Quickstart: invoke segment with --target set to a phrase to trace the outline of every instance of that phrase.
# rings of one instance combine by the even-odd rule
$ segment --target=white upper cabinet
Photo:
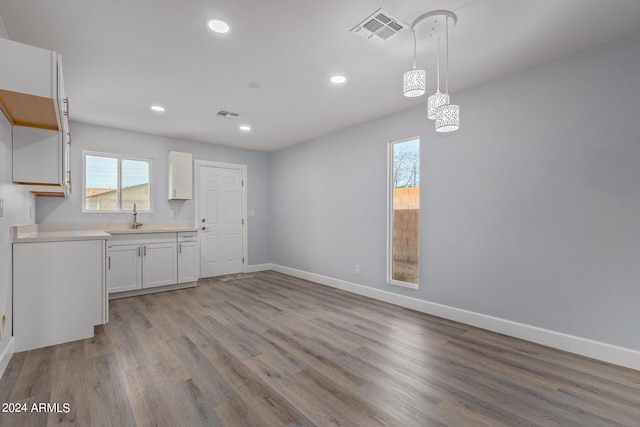
[[[184,152],[170,151],[168,157],[168,200],[187,200],[192,199],[192,173],[192,154]]]
[[[35,184],[52,186],[62,184],[64,173],[62,166],[64,153],[60,132],[44,129],[19,126],[13,126],[13,181],[22,184]]]
[[[28,185],[29,191],[39,196],[47,196],[66,197],[71,191],[71,174],[69,158],[70,145],[69,134],[58,131],[24,126],[13,126],[13,181],[19,184]]]
[[[54,130],[61,130],[64,115],[61,106],[65,98],[60,55],[55,52],[0,38],[0,60],[3,64],[0,68],[0,107],[13,125],[33,127]]]
[[[0,38],[0,106],[13,126],[14,170],[13,182],[29,185],[30,191],[37,195],[66,197],[71,192],[71,172],[69,163],[70,135],[68,123],[69,102],[65,95],[61,56],[55,52]]]

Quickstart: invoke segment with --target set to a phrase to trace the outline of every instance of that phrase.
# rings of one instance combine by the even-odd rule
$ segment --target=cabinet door
[[[187,200],[192,198],[192,154],[190,153],[171,151],[168,156],[169,170],[169,182],[168,187],[169,191],[168,200]]]
[[[13,181],[17,183],[57,185],[63,184],[63,151],[61,133],[57,131],[19,126],[13,126]]]
[[[177,245],[174,241],[173,243],[160,243],[146,244],[142,246],[143,254],[143,288],[147,288],[175,284],[177,281]]]
[[[197,253],[197,242],[178,243],[178,283],[184,283],[198,281],[198,272],[197,263],[199,259],[199,255]]]
[[[55,70],[57,53],[51,51],[6,39],[0,37],[0,57],[2,57],[2,67],[0,67],[0,90],[14,93],[20,95],[30,95],[41,98],[56,98],[56,89]],[[34,113],[31,108],[23,108],[24,112]]]
[[[63,174],[64,184],[67,194],[71,194],[72,190],[71,181],[70,151],[71,139],[68,119],[69,113],[69,100],[66,96],[64,85],[61,56],[57,55],[58,60],[57,64],[58,90],[58,106],[61,122],[61,127],[63,151]]]
[[[16,351],[23,351],[91,337],[94,335],[94,326],[106,322],[106,295],[104,287],[104,271],[105,245],[103,240],[86,240],[88,241],[13,243],[13,333]]]
[[[55,52],[23,44],[0,37],[0,58],[2,58],[2,65],[0,69],[0,107],[12,124],[54,130],[58,130],[60,125],[56,101],[58,97],[57,74],[56,70],[58,56]]]
[[[139,245],[109,245],[107,253],[108,257],[107,262],[107,281],[109,293],[119,292],[140,289],[142,288],[142,247]]]
[[[66,182],[65,182],[67,193],[71,195],[72,189],[71,175],[70,160],[70,153],[71,147],[70,134],[68,128],[68,123],[67,126],[66,131],[63,135],[64,139],[64,174]]]

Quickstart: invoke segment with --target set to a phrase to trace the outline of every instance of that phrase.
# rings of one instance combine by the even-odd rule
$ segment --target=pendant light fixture
[[[448,103],[436,108],[435,127],[436,132],[444,133],[445,132],[450,132],[458,130],[460,125],[460,110],[458,105]],[[446,33],[446,54],[445,77],[445,92],[448,98],[448,74],[449,52],[448,21],[448,16],[445,23]]]
[[[449,103],[449,97],[448,93],[444,93],[444,94],[440,92],[440,64],[439,60],[440,56],[440,37],[438,37],[437,54],[437,89],[435,93],[431,95],[428,99],[428,118],[434,120],[435,120],[436,116],[436,109],[441,106]]]
[[[416,42],[415,31],[412,27],[413,41],[414,39],[413,64],[413,68],[404,74],[404,96],[409,97],[415,97],[423,95],[425,93],[426,81],[426,71],[421,69],[416,69]]]
[[[454,26],[457,22],[457,16],[449,10],[435,10],[423,14],[416,18],[411,26],[414,42],[414,68],[404,74],[404,96],[421,96],[425,91],[425,71],[417,70],[415,65],[416,53],[416,47],[415,26],[427,18],[431,18],[429,36],[438,40],[437,59],[437,91],[428,98],[427,107],[427,117],[435,121],[435,130],[440,133],[456,131],[460,125],[460,109],[458,105],[451,104],[448,89],[449,38],[448,33],[449,18],[453,21]],[[440,35],[445,31],[446,45],[445,82],[445,93],[440,93]],[[444,17],[444,30],[442,23]]]

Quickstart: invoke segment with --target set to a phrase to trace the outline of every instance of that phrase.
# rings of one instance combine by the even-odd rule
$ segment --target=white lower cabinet
[[[124,244],[124,245],[109,244],[107,254],[107,265],[108,289],[109,293],[134,290],[142,288],[142,270],[141,245],[137,244],[131,245]]]
[[[108,244],[107,255],[107,286],[110,294],[121,292],[132,291],[185,283],[194,282],[198,280],[198,272],[197,263],[199,259],[197,239],[197,232],[185,234],[195,239],[180,239],[180,233],[143,233],[114,235]]]
[[[177,281],[177,245],[174,234],[174,240],[170,243],[166,242],[162,243],[145,244],[142,249],[143,269],[142,282],[143,288],[147,288],[175,284]]]
[[[178,283],[185,283],[198,281],[199,276],[199,249],[196,232],[182,232],[178,234]]]
[[[93,337],[95,325],[106,323],[108,318],[108,303],[105,285],[105,239],[74,241],[13,243],[13,334],[15,338],[15,351],[23,351]]]

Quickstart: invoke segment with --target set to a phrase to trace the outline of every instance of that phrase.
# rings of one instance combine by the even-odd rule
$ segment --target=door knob
[[[205,221],[207,220],[203,218],[201,221],[203,223],[207,222]]]
[[[202,230],[206,230],[208,228],[206,226],[202,226],[201,228]]]

